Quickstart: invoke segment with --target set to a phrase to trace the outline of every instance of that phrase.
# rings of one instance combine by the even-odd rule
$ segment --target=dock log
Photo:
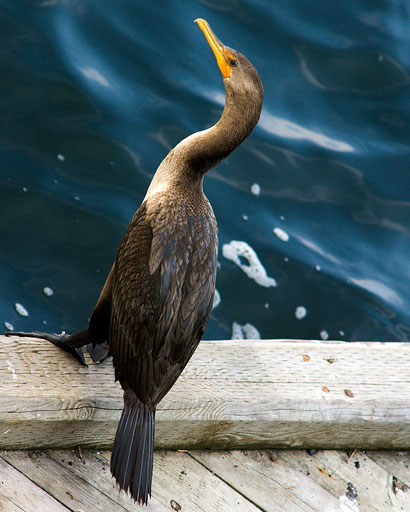
[[[225,341],[202,341],[179,380],[157,408],[155,447],[171,449],[257,449],[280,448],[343,449],[410,449],[410,343],[403,343],[279,340],[229,340]],[[122,407],[122,389],[115,381],[111,360],[95,366],[88,357],[89,368],[82,367],[70,356],[47,342],[36,339],[0,336],[0,449],[70,448],[75,446],[111,448]]]

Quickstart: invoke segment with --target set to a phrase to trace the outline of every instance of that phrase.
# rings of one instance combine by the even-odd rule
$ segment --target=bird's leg
[[[86,330],[78,332],[72,335],[67,335],[63,332],[62,334],[53,334],[35,331],[33,332],[22,332],[10,331],[5,333],[6,336],[15,336],[37,338],[47,340],[63,350],[71,354],[84,366],[88,366],[85,360],[81,347],[88,343],[90,339],[89,332],[87,328]]]

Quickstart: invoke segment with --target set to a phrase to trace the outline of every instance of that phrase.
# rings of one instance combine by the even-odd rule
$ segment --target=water
[[[217,284],[220,301],[214,310],[204,337],[210,339],[245,337],[409,341],[410,251],[410,86],[410,9],[405,2],[378,1],[326,3],[303,0],[270,1],[204,0],[200,2],[137,2],[133,0],[30,1],[0,1],[0,149],[1,153],[0,176],[0,322],[5,328],[72,332],[85,327],[130,218],[139,205],[158,163],[181,138],[212,125],[219,117],[224,100],[222,80],[214,58],[194,19],[205,17],[223,42],[245,53],[262,75],[266,96],[262,118],[250,138],[206,178],[205,188],[220,224],[220,248]]]

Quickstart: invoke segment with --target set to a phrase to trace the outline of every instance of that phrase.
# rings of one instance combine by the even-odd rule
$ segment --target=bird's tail
[[[111,472],[121,489],[129,492],[134,500],[141,504],[147,504],[148,498],[151,494],[151,488],[153,464],[153,455],[155,408],[142,403],[131,390],[125,390],[124,395],[124,407],[115,437],[111,459]]]

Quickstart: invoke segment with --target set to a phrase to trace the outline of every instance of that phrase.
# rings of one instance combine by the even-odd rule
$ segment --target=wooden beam
[[[157,409],[156,448],[187,449],[281,448],[362,449],[410,449],[410,343],[344,342],[276,340],[231,340],[227,341],[202,341],[182,376]],[[47,342],[35,339],[0,336],[0,449],[66,448],[80,445],[86,447],[111,447],[122,407],[122,390],[115,382],[111,361],[83,368],[68,355]]]

